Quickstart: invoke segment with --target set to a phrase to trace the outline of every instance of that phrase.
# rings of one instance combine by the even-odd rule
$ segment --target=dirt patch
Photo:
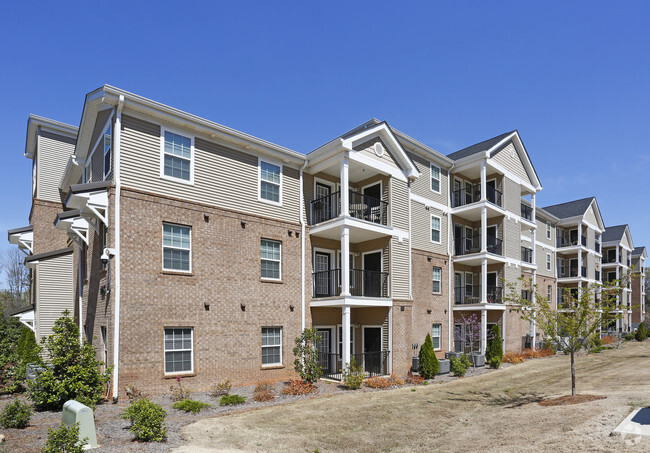
[[[541,401],[540,400],[538,404],[542,406],[556,406],[578,404],[606,398],[605,396],[585,394],[578,394],[576,395],[568,395]]]

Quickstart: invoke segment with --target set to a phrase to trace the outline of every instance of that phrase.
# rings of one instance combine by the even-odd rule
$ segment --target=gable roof
[[[450,158],[454,160],[458,160],[468,156],[482,152],[486,152],[503,140],[508,136],[516,132],[516,130],[513,130],[492,138],[470,146],[460,150],[447,155]]]
[[[608,242],[619,241],[622,239],[626,229],[628,228],[628,225],[624,224],[626,225],[607,226],[605,231],[602,236],[602,242]]]
[[[593,201],[595,201],[595,197],[588,197],[581,199],[544,207],[544,210],[561,219],[578,216],[583,216]]]
[[[639,247],[635,247],[632,253],[632,256],[640,256],[644,254],[646,247],[644,246],[637,246]]]

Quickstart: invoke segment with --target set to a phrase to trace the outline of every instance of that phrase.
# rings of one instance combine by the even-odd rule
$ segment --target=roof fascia
[[[36,151],[36,139],[39,129],[47,131],[56,134],[75,139],[77,138],[78,128],[69,124],[32,114],[30,114],[27,125],[26,140],[24,155],[29,159],[33,159]]]
[[[594,197],[591,204],[593,207],[594,205],[596,217],[598,221],[598,225],[600,229],[604,231],[606,229],[602,215],[597,202],[596,198]]]
[[[533,185],[537,191],[542,190],[542,186],[528,153],[517,131],[514,131],[505,141],[512,139],[514,144],[518,149],[520,156],[524,155],[525,159],[523,161],[524,165],[529,172],[529,176],[532,175],[532,181]],[[499,144],[495,145],[491,150],[489,150],[490,153],[497,148],[504,145],[502,144],[506,143],[502,140]]]
[[[454,165],[454,161],[446,156],[431,148],[408,135],[392,127],[390,128],[396,136],[408,143],[413,151],[421,155],[429,160],[435,160],[437,164],[441,164],[448,169]]]

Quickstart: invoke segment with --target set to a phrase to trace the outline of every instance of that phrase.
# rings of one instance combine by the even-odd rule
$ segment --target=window
[[[282,327],[262,327],[262,365],[282,365]]]
[[[547,239],[551,239],[551,224],[548,220],[546,223],[546,235]]]
[[[180,373],[193,373],[193,328],[164,328],[164,350],[165,374]]]
[[[276,204],[281,204],[281,173],[282,167],[265,161],[259,160],[259,200],[266,201]]]
[[[111,171],[111,156],[112,134],[112,126],[109,120],[108,126],[104,134],[104,179],[108,176]]]
[[[553,302],[552,301],[552,285],[548,285],[547,288],[547,298],[549,303]]]
[[[441,293],[441,268],[439,267],[433,267],[433,293]]]
[[[546,253],[546,269],[547,271],[551,271],[551,254]]]
[[[437,166],[433,164],[430,165],[431,173],[431,190],[437,193],[440,193],[440,167]]]
[[[434,349],[441,349],[441,324],[433,324],[432,327],[432,337],[433,345]]]
[[[161,173],[161,176],[174,179],[193,183],[193,138],[186,137],[163,129]]]
[[[272,279],[279,280],[281,277],[281,242],[267,239],[261,239],[261,278],[266,279]]]
[[[431,218],[431,241],[436,243],[440,243],[441,233],[440,228],[441,230],[441,225],[440,218],[436,216],[432,215]]]
[[[163,223],[163,270],[187,272],[191,271],[191,227]]]

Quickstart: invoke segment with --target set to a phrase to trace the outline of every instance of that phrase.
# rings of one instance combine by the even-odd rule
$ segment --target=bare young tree
[[[30,276],[29,271],[24,264],[25,254],[16,248],[11,248],[3,252],[0,261],[0,268],[4,274],[7,287],[7,308],[18,307],[25,304],[29,293],[30,283]]]

